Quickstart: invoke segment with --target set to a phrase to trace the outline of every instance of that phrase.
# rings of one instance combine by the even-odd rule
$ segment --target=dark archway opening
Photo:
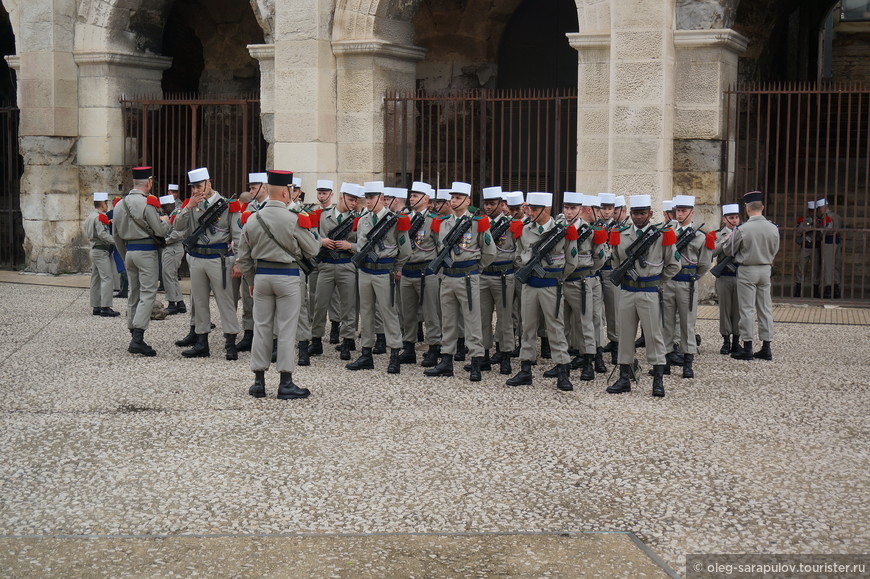
[[[4,58],[0,58],[0,268],[18,268],[24,264],[24,234],[20,203],[20,180],[23,168],[23,160],[19,154],[18,139],[19,113],[17,107],[17,86],[15,74]],[[15,39],[8,12],[0,3],[0,56],[15,55]]]
[[[577,52],[569,44],[565,34],[579,31],[575,0],[526,0],[518,8],[510,20],[501,41],[498,60],[498,88],[531,88],[540,89],[563,88],[576,88],[578,80]]]

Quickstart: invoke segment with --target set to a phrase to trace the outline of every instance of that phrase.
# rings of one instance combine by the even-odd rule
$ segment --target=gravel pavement
[[[497,372],[485,373],[482,383],[470,383],[460,369],[453,379],[426,379],[420,367],[403,366],[401,375],[386,375],[387,356],[377,356],[375,371],[348,372],[331,346],[293,379],[314,392],[306,401],[276,401],[277,372],[267,372],[268,399],[254,400],[246,394],[252,379],[247,352],[236,363],[224,360],[220,323],[211,338],[212,358],[184,360],[172,342],[186,334],[190,317],[180,314],[152,324],[144,337],[158,352],[156,359],[128,355],[129,334],[123,319],[91,317],[86,289],[0,284],[0,536],[420,532],[632,531],[680,573],[687,553],[870,553],[870,326],[777,324],[773,362],[735,361],[719,354],[718,321],[700,320],[697,327],[704,339],[693,380],[665,377],[666,398],[652,399],[643,355],[644,376],[630,394],[606,395],[607,374],[585,384],[574,372],[575,392],[563,393],[541,375],[549,361],[536,365],[534,386],[509,388]],[[126,311],[125,301],[115,299],[115,310]]]

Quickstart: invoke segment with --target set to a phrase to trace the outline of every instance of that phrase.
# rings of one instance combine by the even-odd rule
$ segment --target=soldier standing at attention
[[[302,287],[297,262],[302,257],[313,258],[319,249],[319,244],[309,230],[310,223],[307,215],[301,215],[287,210],[293,173],[288,171],[269,171],[268,176],[269,199],[255,214],[247,213],[239,245],[239,254],[236,263],[245,281],[245,290],[253,294],[254,337],[251,353],[251,368],[255,376],[254,384],[249,389],[249,395],[259,398],[266,397],[265,372],[270,366],[273,341],[273,333],[277,333],[278,350],[276,363],[280,378],[277,399],[296,399],[308,397],[311,392],[306,388],[300,388],[293,381],[292,376],[295,366],[296,327],[300,310]]]
[[[767,360],[773,360],[770,344],[774,336],[770,277],[773,261],[779,249],[780,240],[778,228],[763,216],[763,197],[761,192],[754,191],[744,195],[744,204],[748,220],[738,228],[725,241],[725,254],[734,256],[735,262],[739,264],[737,272],[737,292],[740,315],[739,329],[743,345],[742,349],[732,350],[731,357],[736,359],[749,360],[756,358]],[[755,321],[756,315],[758,320],[758,331],[762,344],[761,350],[754,354],[752,347],[755,330]]]
[[[172,194],[159,197],[159,201],[164,214],[169,216],[169,221],[173,228],[166,237],[166,244],[162,251],[162,266],[164,286],[167,300],[169,304],[166,311],[168,316],[187,312],[183,299],[178,273],[179,268],[184,255],[184,248],[182,244],[183,237],[179,231],[173,227],[179,209]]]
[[[322,341],[327,314],[337,296],[339,317],[334,317],[332,323],[340,325],[338,329],[342,340],[339,350],[341,360],[350,360],[350,352],[355,349],[355,343],[357,311],[357,291],[356,270],[351,261],[353,244],[356,239],[356,232],[350,231],[341,239],[333,239],[329,237],[330,232],[349,221],[352,223],[356,216],[355,212],[359,199],[363,194],[361,186],[346,182],[341,185],[338,204],[322,211],[318,222],[319,232],[320,251],[313,323],[314,342]]]
[[[437,252],[432,226],[438,215],[427,211],[429,200],[434,192],[429,184],[422,182],[414,182],[411,188],[409,210],[410,228],[408,233],[412,251],[410,258],[403,268],[400,280],[400,291],[402,311],[403,349],[400,355],[400,363],[416,364],[415,344],[417,331],[417,312],[422,309],[425,332],[424,340],[428,347],[421,365],[426,368],[434,367],[437,363],[441,348],[441,324],[438,311],[439,291],[438,279],[428,267]]]
[[[159,249],[158,244],[170,231],[168,217],[159,216],[159,200],[150,193],[153,186],[153,172],[151,167],[132,168],[133,188],[114,208],[113,233],[115,245],[125,264],[129,279],[129,296],[127,321],[132,337],[128,351],[148,356],[156,356],[156,351],[144,341],[144,333],[148,327],[158,286],[159,266],[157,253]]]
[[[821,229],[820,281],[823,299],[840,299],[841,262],[841,237],[839,232],[842,227],[842,218],[833,211],[825,198],[816,201],[816,208],[819,229]]]
[[[613,360],[615,361],[618,350],[619,335],[616,320],[616,314],[618,307],[619,288],[608,282],[608,277],[612,268],[608,252],[608,258],[600,270],[600,279],[602,290],[602,296],[607,342],[602,351],[610,353]],[[616,204],[617,200],[616,195],[609,193],[598,193],[601,204],[600,224],[605,228],[608,233],[618,225]]]
[[[732,264],[725,268],[716,280],[715,285],[719,303],[720,333],[723,338],[723,344],[720,350],[720,354],[727,355],[731,353],[732,349],[736,350],[740,348],[739,339],[739,310],[737,296],[736,266]],[[723,215],[723,228],[716,233],[716,246],[712,256],[717,259],[717,264],[725,258],[724,251],[724,243],[733,233],[740,223],[739,204],[727,204],[722,207]]]
[[[91,245],[92,272],[90,282],[90,303],[93,315],[105,317],[115,317],[121,314],[112,309],[113,277],[112,269],[114,265],[112,258],[112,253],[114,246],[114,241],[111,231],[111,222],[106,215],[108,207],[108,193],[102,192],[94,192],[93,197],[95,211],[86,218],[83,226],[85,234]]]
[[[464,328],[465,343],[471,356],[470,381],[480,381],[484,350],[481,341],[480,287],[480,271],[493,261],[496,249],[489,231],[489,218],[472,215],[468,210],[471,200],[471,184],[462,182],[453,182],[450,190],[452,214],[436,223],[435,233],[439,252],[443,250],[445,240],[456,225],[469,223],[464,233],[451,250],[452,264],[441,269],[442,274],[440,296],[442,312],[442,358],[435,367],[423,371],[426,376],[453,376],[454,355],[461,352],[463,344],[460,340],[460,323]]]
[[[606,389],[608,393],[630,392],[636,344],[630,338],[636,335],[638,323],[642,327],[646,340],[646,353],[648,362],[653,366],[653,396],[664,397],[663,375],[665,366],[665,345],[662,332],[659,290],[661,283],[672,278],[680,269],[680,263],[675,253],[676,237],[672,229],[665,228],[643,257],[634,261],[634,271],[626,275],[621,285],[620,304],[618,319],[620,340],[618,353],[619,379]],[[618,231],[611,231],[612,263],[616,270],[626,258],[628,248],[640,238],[653,233],[651,222],[651,199],[649,195],[635,195],[630,197],[630,213],[632,224]]]
[[[819,257],[816,250],[819,246],[818,241],[819,234],[816,228],[815,201],[808,201],[808,215],[798,218],[796,241],[800,248],[799,257],[796,265],[794,283],[793,297],[802,297],[802,287],[806,278],[810,278],[811,282],[816,279],[816,270],[819,265]],[[816,295],[819,287],[815,285]],[[818,294],[813,297],[820,297]]]
[[[359,359],[346,365],[349,370],[374,369],[372,351],[375,341],[374,322],[376,310],[383,319],[386,344],[391,350],[387,373],[400,374],[399,356],[402,340],[401,330],[395,304],[390,303],[391,289],[396,271],[400,271],[411,255],[411,248],[408,236],[410,221],[407,216],[400,216],[396,224],[391,226],[379,243],[373,249],[377,257],[367,256],[359,269],[358,277],[362,350]],[[370,211],[357,221],[357,240],[352,250],[357,253],[365,247],[373,228],[381,221],[393,214],[384,206],[383,197],[384,186],[382,181],[364,183],[366,208]]]
[[[316,306],[316,294],[321,267],[317,267],[309,274],[307,282],[309,294],[308,300],[311,307],[310,315],[312,323],[312,332],[311,341],[308,347],[308,356],[317,356],[323,354],[322,339],[324,332],[325,318],[319,323],[319,327],[315,326]],[[333,209],[333,182],[329,180],[318,180],[316,184],[316,195],[318,207],[310,213],[312,227],[316,237],[321,238],[319,221],[323,213]],[[338,331],[337,325],[340,318],[338,307],[339,302],[337,294],[333,293],[329,302],[329,315],[333,322],[333,330]]]
[[[573,225],[569,225],[563,237],[540,264],[545,272],[542,277],[537,273],[532,273],[523,285],[522,298],[522,318],[523,330],[521,344],[521,370],[505,383],[510,386],[530,385],[532,381],[531,365],[536,361],[535,337],[543,319],[550,342],[551,354],[556,364],[557,388],[563,391],[574,390],[569,378],[570,360],[562,312],[556,314],[560,287],[564,279],[575,270],[577,262],[577,232]],[[519,239],[517,264],[521,266],[528,264],[537,248],[537,244],[557,226],[557,222],[551,217],[552,193],[544,192],[529,192],[527,198],[530,220],[523,228]]]
[[[242,303],[242,328],[245,336],[236,344],[237,351],[250,351],[252,346],[253,332],[254,325],[253,320],[253,297],[243,286],[241,277],[236,274],[233,278],[233,286],[234,294]],[[249,218],[249,214],[257,211],[265,204],[268,199],[267,173],[248,173],[248,192],[250,200],[238,217],[240,228],[243,221]]]
[[[522,317],[521,312],[522,292],[523,284],[518,283],[514,279],[514,291],[513,295],[509,300],[512,310],[512,320],[515,337],[514,342],[509,345],[500,345],[500,347],[508,353],[510,357],[517,357],[520,355],[522,334]],[[525,203],[523,191],[513,191],[507,195],[506,204],[510,212],[511,218],[515,221],[525,224],[526,217],[525,212]],[[515,251],[514,261],[515,265],[519,248],[518,246]],[[516,236],[517,244],[519,244],[519,237]],[[515,348],[510,348],[511,344]],[[522,231],[520,228],[520,236]]]
[[[662,289],[664,312],[663,336],[666,347],[675,342],[677,315],[679,315],[679,337],[683,360],[682,378],[694,378],[693,359],[698,350],[695,334],[695,329],[697,314],[697,293],[694,288],[696,281],[705,275],[710,268],[712,259],[712,251],[715,246],[715,232],[708,235],[698,231],[692,220],[694,213],[695,197],[690,195],[678,195],[673,199],[675,217],[678,224],[676,231],[677,239],[685,233],[692,236],[692,240],[679,252],[680,270]],[[670,365],[666,363],[665,374],[670,374]]]
[[[211,330],[209,295],[213,293],[219,310],[225,339],[226,360],[236,360],[238,356],[235,341],[240,329],[232,289],[232,283],[228,263],[231,253],[230,244],[237,240],[240,232],[239,221],[236,214],[241,210],[239,202],[232,202],[218,217],[214,225],[199,238],[188,254],[191,286],[191,296],[194,310],[195,342],[191,348],[182,352],[182,356],[190,358],[210,356],[208,337]],[[191,189],[191,195],[186,206],[176,216],[175,225],[186,237],[194,232],[207,209],[222,200],[228,201],[213,189],[207,168],[197,168],[188,173]]]

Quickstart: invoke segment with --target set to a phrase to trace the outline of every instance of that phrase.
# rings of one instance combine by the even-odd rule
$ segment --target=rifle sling
[[[255,217],[262,227],[264,231],[271,240],[281,249],[296,261],[299,259],[285,246],[281,242],[276,239],[267,223],[262,219],[259,210],[255,215]]]

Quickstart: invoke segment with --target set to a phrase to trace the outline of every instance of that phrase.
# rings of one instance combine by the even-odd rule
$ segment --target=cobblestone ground
[[[152,323],[145,339],[159,351],[156,358],[133,357],[126,352],[129,335],[122,319],[91,317],[86,290],[0,284],[0,536],[28,535],[349,532],[634,531],[675,569],[682,572],[686,553],[867,553],[870,548],[870,473],[868,387],[870,371],[870,326],[778,324],[773,362],[738,361],[719,355],[718,322],[698,322],[704,341],[695,365],[696,380],[666,377],[667,398],[652,399],[647,375],[629,395],[606,395],[607,374],[563,394],[539,374],[549,366],[539,363],[533,387],[508,388],[499,373],[487,373],[482,383],[469,383],[460,370],[454,379],[424,379],[421,368],[404,366],[400,375],[386,375],[387,356],[378,357],[375,371],[348,372],[332,348],[294,376],[314,394],[305,401],[277,401],[277,373],[266,374],[270,398],[255,401],[246,394],[252,377],[245,352],[236,363],[224,360],[220,327],[212,334],[210,359],[184,360],[172,342],[187,333],[187,315]]]

